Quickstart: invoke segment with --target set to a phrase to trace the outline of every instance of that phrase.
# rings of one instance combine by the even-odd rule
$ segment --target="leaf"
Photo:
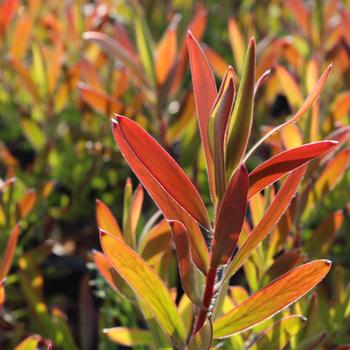
[[[36,204],[37,199],[37,195],[35,191],[36,190],[28,190],[26,194],[22,197],[18,203],[19,216],[21,220],[22,219],[26,218],[31,211],[32,211]]]
[[[187,236],[187,232],[185,227],[178,221],[169,221],[170,226],[173,234],[173,239],[175,243],[176,250],[178,263],[182,286],[184,290],[187,295],[199,308],[202,304],[202,296],[203,296],[205,280],[203,275],[197,268],[194,264],[192,260],[189,242]]]
[[[161,222],[151,228],[146,234],[141,236],[140,239],[138,251],[139,251],[141,256],[146,260],[149,265],[154,265],[155,261],[162,256],[167,249],[171,240],[171,230],[166,220],[162,220]]]
[[[185,342],[185,333],[184,326],[175,306],[168,291],[162,281],[147,264],[143,259],[124,243],[120,240],[102,231],[100,235],[101,244],[104,252],[111,263],[121,276],[129,285],[133,289],[136,294],[150,310],[164,331],[177,347],[183,347]]]
[[[41,127],[35,122],[33,120],[25,118],[21,118],[20,121],[20,125],[23,132],[28,141],[35,150],[39,151],[43,149],[45,145],[46,141],[46,138]]]
[[[319,96],[326,82],[331,69],[333,65],[329,65],[316,84],[311,92],[307,97],[304,102],[296,113],[289,119],[284,123],[275,127],[266,134],[257,142],[254,145],[245,156],[243,162],[245,162],[257,149],[257,148],[271,136],[286,126],[294,123],[298,121],[309,109],[315,101]]]
[[[244,67],[244,53],[246,50],[246,46],[241,32],[239,28],[235,19],[231,17],[228,22],[228,31],[229,39],[235,62],[237,69],[240,73],[243,71]]]
[[[24,57],[27,49],[30,42],[30,37],[32,33],[32,18],[28,16],[23,16],[17,21],[16,26],[13,32],[12,40],[12,44],[10,50],[11,55],[21,61]]]
[[[42,338],[38,335],[33,335],[26,338],[19,344],[13,349],[15,350],[37,350],[40,342]]]
[[[148,86],[149,84],[141,68],[139,63],[133,58],[127,50],[116,41],[110,38],[104,33],[90,31],[83,34],[83,39],[88,42],[93,42],[97,44],[104,52],[108,54],[114,58],[118,58],[132,73],[135,78],[144,85]]]
[[[149,331],[138,329],[134,329],[123,327],[116,327],[112,328],[104,329],[103,331],[111,341],[119,345],[132,347],[137,346],[152,346],[153,342],[152,336]]]
[[[290,105],[294,107],[298,107],[302,105],[303,101],[303,97],[299,87],[297,83],[290,73],[287,70],[287,69],[280,65],[277,65],[274,70],[274,71],[277,76],[280,85],[284,94],[287,98]]]
[[[199,194],[185,173],[169,155],[153,138],[134,122],[124,117],[117,116],[117,119],[113,121],[112,125],[114,137],[129,165],[138,177],[146,189],[164,214],[167,219],[172,220],[178,220],[184,224],[189,234],[193,259],[202,272],[206,273],[208,265],[208,251],[203,237],[194,219],[198,221],[205,229],[210,230],[210,226],[207,212],[203,202]]]
[[[153,53],[155,52],[153,39],[150,32],[147,22],[143,13],[142,8],[137,0],[133,0],[132,3],[134,11],[133,21],[135,30],[136,43],[142,64],[150,82],[153,86],[156,81],[156,77],[154,59]]]
[[[247,168],[243,165],[241,165],[232,176],[224,195],[217,214],[212,251],[211,266],[214,268],[221,264],[226,264],[234,252],[243,223],[247,207],[248,177]]]
[[[207,320],[199,332],[196,333],[192,338],[188,346],[188,350],[209,350],[211,346],[213,338],[213,331],[212,324],[209,318]]]
[[[266,278],[268,282],[273,280],[282,274],[290,270],[303,261],[303,257],[302,257],[300,248],[294,248],[293,250],[287,251],[275,258],[274,262],[264,274],[264,281]]]
[[[113,98],[112,98],[103,92],[97,90],[93,87],[86,84],[80,82],[78,85],[79,92],[82,100],[86,103],[92,108],[101,113],[109,115],[111,113],[119,113],[122,108],[121,103]]]
[[[157,48],[155,63],[155,68],[158,85],[163,85],[167,79],[172,68],[175,63],[176,59],[177,51],[177,43],[176,32],[178,24],[181,19],[181,14],[175,14],[172,19]]]
[[[318,260],[302,265],[283,275],[271,283],[254,294],[241,304],[228,313],[217,319],[213,324],[214,338],[224,338],[248,329],[266,319],[271,317],[299,299],[317,285],[327,274],[331,266],[331,262],[327,260]]]
[[[8,58],[9,64],[10,64],[12,68],[22,80],[24,85],[25,86],[35,102],[39,102],[40,100],[40,96],[38,88],[34,82],[29,72],[28,71],[27,67],[24,66],[21,61],[13,56],[10,55]]]
[[[255,75],[255,40],[253,37],[250,41],[240,82],[233,110],[230,117],[228,129],[228,138],[226,150],[226,177],[229,179],[235,169],[241,160],[246,150],[252,124],[253,116],[254,93]]]
[[[20,228],[19,224],[16,224],[12,230],[8,239],[6,247],[4,252],[2,258],[0,265],[0,281],[7,277],[8,273],[10,269],[15,252],[19,235],[20,235]]]
[[[311,30],[310,25],[311,23],[310,14],[304,4],[301,0],[286,0],[286,4],[289,8],[301,29],[303,30],[306,35],[310,35]]]
[[[282,152],[271,158],[253,170],[249,175],[249,189],[248,198],[250,198],[263,189],[276,181],[284,175],[324,153],[332,149],[338,143],[335,141],[322,141],[307,144]]]
[[[123,296],[130,299],[135,299],[134,293],[121,277],[111,264],[103,253],[97,251],[93,251],[92,256],[95,264],[99,272],[107,282],[114,290],[118,292]]]
[[[96,217],[98,228],[109,233],[110,234],[122,240],[123,240],[123,235],[117,221],[112,213],[106,204],[105,204],[100,200],[96,199]]]
[[[126,243],[131,247],[136,247],[136,230],[137,226],[141,213],[144,196],[142,185],[138,185],[131,199],[130,206],[127,217],[124,231],[125,239]]]
[[[253,346],[249,347],[249,350],[268,350],[272,349],[276,350],[280,350],[284,349],[292,337],[299,333],[300,330],[305,326],[306,318],[302,316],[298,315],[292,315],[281,319],[276,322],[270,327],[262,332],[262,333],[254,343]]]
[[[288,207],[300,183],[305,172],[305,165],[292,172],[285,181],[267,210],[265,214],[246,239],[229,265],[225,273],[225,279],[231,277],[245,262],[253,252],[269,233],[277,223]]]
[[[5,302],[6,296],[4,285],[5,283],[5,279],[4,279],[0,281],[0,312],[1,310],[2,309]]]
[[[208,135],[210,150],[214,161],[215,183],[215,192],[219,201],[221,200],[226,187],[225,174],[225,152],[226,132],[227,124],[233,103],[235,91],[233,78],[234,74],[232,67],[229,67],[223,80],[218,94],[213,106],[208,123]]]
[[[310,200],[317,201],[321,200],[327,193],[333,189],[336,185],[343,177],[345,172],[349,165],[350,159],[350,151],[348,148],[337,154],[329,160],[322,172],[316,181],[311,192]]]
[[[146,132],[134,122],[127,118],[120,116],[116,116],[112,123],[114,136],[126,158],[131,166],[131,156],[125,153],[127,144],[133,153],[134,160],[139,160],[154,178],[161,187],[163,187],[170,196],[195,219],[205,228],[209,228],[209,219],[203,202],[198,192],[187,176],[179,166],[161,146]],[[146,178],[146,175],[136,174],[142,178]]]
[[[15,12],[19,6],[20,5],[20,1],[16,0],[4,0],[0,5],[0,32],[1,34],[5,34],[7,27],[9,24],[12,18],[15,14]]]
[[[218,78],[223,79],[226,73],[227,69],[229,65],[226,60],[222,57],[210,47],[204,44],[202,44],[202,48],[205,55],[206,56],[209,63]]]
[[[195,97],[196,107],[201,138],[205,156],[208,172],[210,189],[213,196],[215,199],[215,193],[213,161],[211,155],[208,137],[208,122],[213,105],[217,95],[216,83],[215,82],[214,77],[208,62],[199,44],[190,31],[187,35],[187,42],[191,69],[193,89]]]

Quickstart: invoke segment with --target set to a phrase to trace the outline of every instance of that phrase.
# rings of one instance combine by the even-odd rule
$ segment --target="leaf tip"
[[[324,264],[329,267],[333,266],[332,265],[332,262],[330,260],[326,259],[322,261],[324,262]]]

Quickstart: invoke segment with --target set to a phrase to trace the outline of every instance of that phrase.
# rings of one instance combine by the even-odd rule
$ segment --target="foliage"
[[[313,349],[346,348],[349,343],[350,292],[349,275],[349,150],[350,72],[349,3],[345,0],[303,2],[299,0],[222,2],[113,0],[56,2],[4,0],[0,3],[0,172],[0,349],[113,349],[118,346],[140,349],[176,348],[181,349]]]

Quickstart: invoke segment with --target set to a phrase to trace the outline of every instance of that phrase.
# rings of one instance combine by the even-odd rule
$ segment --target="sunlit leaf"
[[[38,348],[39,342],[40,342],[42,338],[38,335],[33,335],[26,338],[19,344],[13,349],[16,350],[37,350]]]
[[[253,117],[254,91],[255,77],[255,39],[251,39],[249,45],[241,78],[234,106],[230,118],[228,126],[228,137],[226,149],[226,177],[230,178],[234,170],[241,160],[246,150],[251,129]]]
[[[132,347],[137,346],[149,346],[153,344],[152,336],[149,331],[139,329],[135,329],[123,327],[117,327],[113,328],[104,329],[103,331],[111,341],[115,343],[120,345]]]
[[[332,149],[337,143],[336,141],[322,141],[303,145],[283,152],[271,158],[253,170],[249,175],[249,189],[248,198],[252,197],[255,194],[276,181],[284,175],[289,172],[304,164],[326,152]]]
[[[253,346],[249,347],[249,350],[268,350],[272,349],[276,350],[280,350],[284,349],[292,337],[299,333],[301,329],[305,326],[306,319],[302,316],[296,315],[292,315],[287,317],[283,318],[278,321],[272,326],[262,332],[259,336],[256,342],[254,342]]]
[[[150,32],[149,28],[141,7],[137,0],[133,0],[132,2],[134,10],[134,14],[133,21],[135,29],[136,42],[142,64],[150,82],[155,85],[156,79],[155,67],[154,60],[154,52],[155,52],[153,39]]]
[[[12,44],[10,49],[10,53],[19,60],[22,60],[25,54],[27,49],[30,42],[30,36],[32,32],[32,21],[31,17],[27,16],[23,16],[17,23],[12,37]]]
[[[96,200],[96,214],[97,224],[99,228],[100,229],[109,233],[112,235],[116,236],[118,238],[123,240],[123,235],[121,231],[117,221],[112,213],[108,207],[102,201],[98,200]]]
[[[228,313],[215,320],[213,326],[215,338],[223,338],[248,329],[279,312],[296,301],[317,285],[327,274],[331,266],[331,262],[327,260],[317,260],[312,262],[302,265],[283,275],[271,283],[254,294],[241,304]]]
[[[329,65],[316,84],[311,92],[307,97],[304,102],[296,113],[289,119],[286,122],[275,127],[266,134],[261,138],[259,140],[249,151],[244,158],[244,162],[255,152],[260,145],[266,141],[269,137],[277,132],[286,126],[294,123],[298,121],[309,109],[315,101],[319,96],[326,82],[331,69],[333,65]]]
[[[181,18],[180,14],[176,14],[173,18],[169,25],[160,42],[158,45],[155,60],[155,68],[157,80],[158,84],[162,86],[168,77],[171,70],[176,60],[177,48],[177,41],[176,34],[177,26]]]
[[[210,149],[214,162],[215,184],[215,190],[219,201],[221,200],[226,188],[225,167],[225,152],[226,130],[229,117],[233,103],[234,95],[235,94],[233,78],[234,74],[232,67],[229,67],[223,80],[216,99],[213,106],[208,123],[208,137]]]
[[[298,108],[303,102],[303,97],[299,87],[297,83],[291,75],[287,70],[287,69],[280,65],[275,66],[275,73],[277,76],[278,80],[283,92],[286,96],[291,106]]]
[[[46,137],[41,127],[36,122],[31,119],[25,118],[21,118],[20,120],[20,124],[23,132],[28,141],[32,146],[34,149],[39,151],[42,150],[45,145],[46,141]]]
[[[209,229],[209,221],[206,209],[200,196],[195,188],[189,179],[178,165],[160,145],[148,134],[134,122],[124,117],[118,116],[112,125],[115,139],[128,163],[164,214],[167,219],[172,220],[178,220],[184,224],[188,232],[191,243],[191,249],[195,263],[205,273],[208,265],[208,251],[203,237],[197,226],[190,220],[196,219],[200,224]]]
[[[185,338],[184,326],[179,316],[175,305],[170,296],[168,291],[161,280],[147,264],[143,259],[124,243],[120,240],[112,236],[101,231],[100,239],[103,250],[106,255],[114,267],[150,310],[168,336],[176,345],[180,347],[184,346]]]
[[[235,19],[231,17],[228,22],[228,31],[231,48],[235,61],[237,69],[240,73],[243,71],[244,63],[244,53],[246,50],[246,46],[241,32]]]
[[[234,274],[245,262],[258,246],[270,232],[277,223],[283,214],[289,206],[291,200],[295,194],[296,190],[302,179],[305,172],[305,166],[302,166],[291,173],[285,181],[272,202],[266,211],[265,215],[263,217],[251,232],[238,251],[229,265],[225,274],[225,278],[228,278]]]
[[[199,44],[191,32],[188,32],[187,37],[187,42],[189,54],[192,77],[193,90],[195,97],[199,128],[207,166],[211,193],[215,195],[214,175],[213,162],[210,150],[208,135],[208,124],[210,113],[217,95],[217,91],[214,77],[208,62]]]

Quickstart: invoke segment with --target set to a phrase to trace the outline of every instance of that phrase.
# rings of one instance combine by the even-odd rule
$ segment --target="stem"
[[[203,308],[201,309],[196,322],[194,329],[193,334],[195,334],[200,330],[204,323],[206,319],[209,307],[213,296],[215,280],[216,278],[217,267],[211,267],[209,270],[206,281],[206,285],[204,294],[203,299]]]

